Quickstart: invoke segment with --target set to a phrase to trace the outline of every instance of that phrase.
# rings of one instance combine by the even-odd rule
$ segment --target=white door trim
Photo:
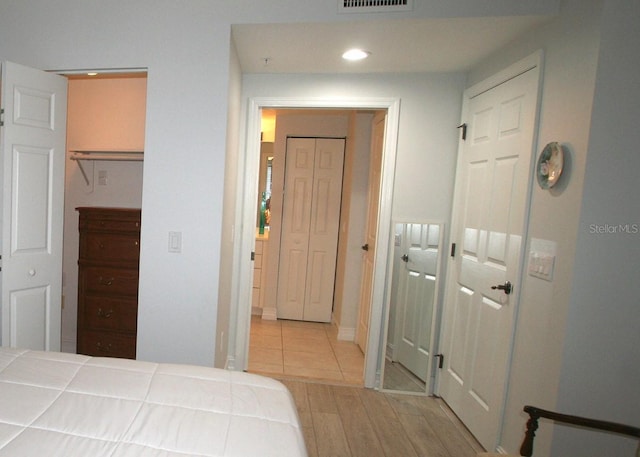
[[[504,69],[490,76],[484,80],[466,89],[464,95],[465,104],[470,99],[524,73],[533,68],[539,68],[540,76],[542,79],[544,55],[542,50],[539,50]],[[540,103],[541,89],[541,85],[539,85],[539,91],[538,98]],[[460,147],[464,144],[460,141]]]
[[[370,326],[364,374],[365,387],[375,387],[377,371],[380,359],[381,329],[389,238],[391,231],[391,217],[400,107],[400,98],[321,99],[256,97],[249,99],[244,150],[238,168],[238,196],[234,232],[236,238],[233,263],[231,301],[229,328],[229,349],[226,368],[237,370],[246,370],[248,359],[248,344],[251,310],[251,284],[252,264],[244,259],[249,259],[253,248],[255,235],[255,197],[257,191],[260,143],[260,131],[261,109],[266,108],[291,108],[376,109],[387,110],[378,221],[378,234],[375,258]]]

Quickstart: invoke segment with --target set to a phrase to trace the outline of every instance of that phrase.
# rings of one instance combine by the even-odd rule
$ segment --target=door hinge
[[[253,250],[251,253],[251,261],[254,261],[255,259],[255,253]]]
[[[455,257],[456,249],[456,243],[452,243],[451,246],[450,255],[451,257]]]
[[[438,364],[438,368],[441,369],[443,368],[444,364],[444,354],[439,353],[441,354],[436,354],[434,357],[439,359]]]
[[[4,109],[0,109],[0,127],[3,126],[4,126]]]
[[[467,125],[465,122],[457,127],[459,130],[461,127],[462,131],[462,139],[463,141],[466,140],[467,130]]]

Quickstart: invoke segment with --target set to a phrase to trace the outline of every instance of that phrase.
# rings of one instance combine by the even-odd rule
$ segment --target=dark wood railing
[[[539,419],[544,418],[552,420],[559,423],[569,424],[592,429],[605,431],[636,438],[640,440],[640,428],[617,423],[558,413],[542,409],[532,406],[525,406],[524,410],[530,417],[527,423],[527,428],[524,440],[519,451],[521,456],[530,457],[533,455],[533,442]],[[640,446],[637,455],[640,457]]]

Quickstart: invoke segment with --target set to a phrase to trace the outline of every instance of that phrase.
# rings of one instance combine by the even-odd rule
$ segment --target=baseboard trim
[[[386,352],[385,354],[387,359],[392,360],[393,356],[394,348],[392,344],[388,344],[386,347]]]
[[[235,357],[233,356],[228,356],[226,360],[225,366],[224,369],[234,371],[235,369]]]
[[[262,319],[265,320],[273,320],[273,321],[277,320],[277,308],[267,307],[266,307],[262,309]]]
[[[77,351],[77,344],[76,340],[64,340],[64,338],[61,342],[61,352],[68,353],[76,353]]]
[[[337,339],[341,341],[355,341],[356,328],[338,326],[338,332]]]

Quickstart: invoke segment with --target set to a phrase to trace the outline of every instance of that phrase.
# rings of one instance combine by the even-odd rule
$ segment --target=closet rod
[[[91,184],[81,162],[82,160],[99,161],[143,161],[144,155],[144,151],[122,150],[118,151],[96,150],[76,150],[71,153],[70,160],[76,161],[87,185]]]

